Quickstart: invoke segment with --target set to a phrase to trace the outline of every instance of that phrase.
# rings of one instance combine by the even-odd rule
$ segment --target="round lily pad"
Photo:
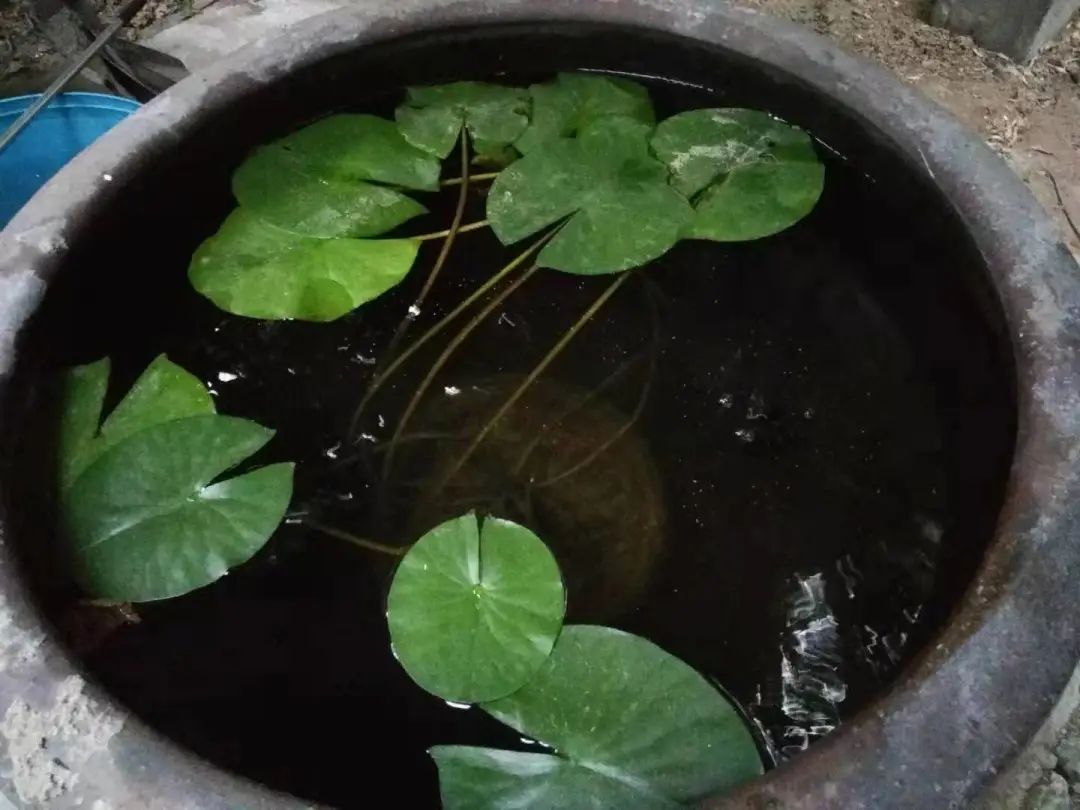
[[[446,700],[469,704],[492,700],[513,693],[531,678],[548,658],[562,625],[565,608],[565,593],[557,563],[545,544],[525,527],[498,518],[479,519],[472,513],[445,522],[424,535],[403,558],[390,587],[387,614],[394,652],[407,672],[422,688]]]
[[[435,158],[408,143],[393,122],[369,115],[337,115],[323,120],[259,149],[235,171],[232,182],[234,194],[242,206],[267,222],[297,234],[321,238],[378,236],[426,211],[425,207],[389,185],[428,191],[437,189],[440,166]]]
[[[395,117],[401,133],[410,144],[440,158],[446,157],[453,148],[463,127],[467,129],[480,154],[489,154],[512,143],[523,133],[528,124],[529,99],[526,90],[488,83],[464,81],[443,85],[410,87],[407,91],[407,101],[396,110]]]
[[[532,112],[529,127],[515,142],[515,146],[523,155],[555,139],[575,135],[596,119],[611,116],[624,116],[650,126],[655,122],[653,107],[647,90],[639,84],[622,78],[594,74],[562,73],[553,82],[532,85],[529,89],[532,100]]]
[[[518,731],[553,748],[562,760],[636,787],[643,796],[664,796],[675,802],[689,802],[731,788],[762,773],[762,764],[753,738],[738,712],[713,685],[684,662],[647,640],[615,629],[594,626],[567,626],[546,663],[521,690],[483,706],[493,716]],[[494,778],[501,766],[489,763]],[[552,774],[565,773],[552,767]]]
[[[261,549],[283,518],[292,493],[292,464],[275,464],[225,480],[215,479],[262,448],[274,432],[246,420],[210,414],[172,420],[141,430],[106,450],[77,478],[64,497],[63,516],[79,580],[90,594],[117,601],[142,602],[177,596],[212,583]]]
[[[694,214],[684,232],[684,237],[722,241],[745,241],[767,237],[788,228],[809,214],[819,200],[824,184],[824,168],[816,154],[811,138],[803,131],[759,111],[743,109],[700,109],[676,115],[660,123],[650,142],[655,153],[670,169],[672,186],[693,200]]]
[[[193,255],[188,274],[193,287],[223,310],[248,317],[281,320],[330,321],[340,317],[398,284],[412,268],[420,243],[409,239],[320,239],[296,235],[272,226],[240,207],[229,216],[216,234],[204,242]]]
[[[569,219],[537,256],[541,266],[576,274],[609,274],[641,266],[667,252],[678,240],[692,213],[688,200],[668,183],[668,170],[649,153],[647,139],[652,127],[626,116],[608,116],[589,122],[576,138],[562,138],[543,144],[501,172],[494,182],[488,198],[487,213],[496,236],[505,244],[513,244],[563,219]]]

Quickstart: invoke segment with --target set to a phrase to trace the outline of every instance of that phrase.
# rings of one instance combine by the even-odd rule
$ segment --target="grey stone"
[[[1080,786],[1080,725],[1071,725],[1066,731],[1056,751],[1058,759],[1058,768],[1074,786]]]
[[[1069,786],[1066,780],[1060,773],[1052,772],[1044,780],[1037,784],[1029,794],[1023,806],[1023,810],[1070,810]]]
[[[934,24],[946,27],[958,33],[971,35],[980,45],[1006,54],[1019,61],[1027,61],[1034,57],[1040,49],[1057,35],[1080,6],[1080,0],[936,0],[931,13],[931,20]]]

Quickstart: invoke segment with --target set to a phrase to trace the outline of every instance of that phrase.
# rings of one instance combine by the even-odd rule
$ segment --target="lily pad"
[[[687,802],[731,788],[762,773],[762,765],[753,739],[735,708],[714,687],[688,665],[646,640],[614,629],[591,626],[566,626],[548,660],[534,678],[513,694],[484,705],[486,712],[523,734],[553,748],[559,758],[639,791],[646,802],[659,795],[676,802]],[[498,758],[489,760],[490,780],[496,784],[506,776],[498,774]],[[466,783],[474,782],[480,772],[474,769]],[[553,770],[560,780],[564,778],[562,771]]]
[[[107,358],[91,364],[74,368],[67,373],[64,386],[59,446],[61,490],[66,490],[93,461],[109,448],[141,430],[176,419],[215,412],[214,402],[203,383],[161,354],[147,368],[102,425],[101,417],[109,379],[110,364]]]
[[[428,210],[424,206],[388,185],[421,190],[437,190],[440,167],[439,161],[408,143],[393,122],[369,115],[338,115],[323,120],[257,150],[233,175],[233,192],[243,207],[267,222],[292,233],[320,238],[377,236]]]
[[[453,148],[463,127],[467,129],[477,150],[483,154],[491,154],[512,143],[523,133],[528,125],[529,96],[525,90],[495,84],[467,81],[435,86],[408,87],[406,102],[397,108],[395,118],[403,137],[415,147],[440,158],[445,158]]]
[[[622,810],[677,810],[683,805],[650,791],[642,785],[629,783],[619,778],[554,755],[518,752],[462,746],[435,746],[429,752],[438,766],[443,810],[500,810],[504,808],[557,808],[561,810],[596,810],[601,807]]]
[[[547,660],[561,627],[565,608],[565,594],[557,563],[545,544],[525,527],[492,517],[481,522],[471,513],[443,523],[424,535],[405,555],[395,575],[388,597],[387,615],[394,651],[404,668],[421,687],[447,701],[473,703],[496,699],[519,689]]]
[[[235,209],[215,235],[203,243],[192,258],[188,273],[193,287],[223,310],[247,317],[280,320],[332,321],[395,286],[406,276],[417,256],[419,242],[412,240],[319,239],[291,234],[265,222],[243,208]]]
[[[529,89],[532,100],[532,112],[529,127],[515,142],[515,146],[523,155],[555,139],[576,135],[597,119],[609,116],[623,116],[650,126],[655,123],[655,115],[649,93],[643,86],[625,79],[592,74],[561,73],[553,82],[532,85]]]
[[[660,123],[651,141],[655,153],[671,170],[673,186],[693,200],[694,215],[685,232],[685,237],[723,241],[753,240],[778,233],[799,221],[813,210],[824,187],[824,170],[809,135],[762,112],[742,109],[702,109],[679,114]]]
[[[283,517],[291,496],[293,464],[275,464],[221,482],[214,479],[258,451],[274,433],[250,421],[217,415],[204,415],[172,420],[136,432],[105,451],[77,478],[63,501],[63,517],[75,562],[76,574],[89,594],[120,602],[152,601],[177,596],[214,582],[235,566],[246,561],[264,545]]]
[[[678,241],[693,212],[686,198],[667,183],[668,170],[650,155],[647,140],[652,128],[628,117],[602,117],[587,124],[576,138],[554,140],[531,152],[499,174],[491,187],[486,211],[497,237],[505,244],[515,243],[566,217],[570,218],[537,256],[539,265],[571,273],[592,275],[618,272],[645,264],[666,252]]]

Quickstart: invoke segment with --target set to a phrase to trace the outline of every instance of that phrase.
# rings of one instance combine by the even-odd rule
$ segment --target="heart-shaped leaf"
[[[407,141],[416,147],[440,158],[445,158],[454,147],[463,126],[467,129],[478,151],[483,154],[490,154],[515,141],[528,125],[529,98],[527,92],[521,89],[486,83],[465,81],[442,85],[413,87],[408,88],[406,102],[397,108],[395,115],[399,129]]]
[[[693,213],[686,198],[667,183],[668,171],[649,154],[647,140],[651,127],[627,117],[602,117],[587,124],[577,138],[552,141],[536,149],[501,172],[492,185],[486,211],[496,234],[504,244],[514,243],[565,217],[571,217],[540,253],[537,260],[542,266],[577,274],[613,273],[643,265],[671,249]]]
[[[59,446],[60,456],[59,464],[61,491],[66,490],[89,464],[109,448],[138,431],[179,418],[215,413],[214,403],[203,383],[161,354],[147,368],[102,425],[101,416],[109,379],[110,365],[108,358],[69,370],[65,376]]]
[[[193,287],[225,311],[253,318],[330,321],[342,316],[399,283],[409,271],[417,255],[419,243],[413,240],[318,239],[291,234],[262,221],[241,207],[228,217],[218,232],[199,247],[191,261],[188,274]]]
[[[481,523],[470,513],[441,524],[423,536],[402,559],[389,591],[387,613],[394,651],[404,668],[420,686],[443,699],[461,703],[475,703],[501,697],[519,689],[545,663],[561,627],[565,608],[565,596],[559,568],[547,546],[528,529],[505,520],[487,518]]]
[[[660,123],[652,139],[652,147],[659,158],[671,169],[673,186],[693,200],[695,213],[685,232],[685,237],[725,241],[754,240],[777,233],[803,219],[816,205],[824,185],[824,168],[817,156],[811,138],[804,132],[761,112],[742,109],[704,109],[678,114]]]
[[[462,746],[437,746],[429,750],[438,767],[443,810],[501,810],[505,808],[557,808],[563,810],[676,810],[683,806],[662,795],[651,793],[646,785],[625,782],[620,778],[558,756]]]
[[[293,233],[320,238],[377,236],[426,211],[424,206],[387,185],[423,190],[437,190],[440,165],[433,157],[408,143],[393,122],[368,115],[338,115],[323,120],[257,150],[233,175],[233,192],[242,206],[268,223]]]
[[[598,75],[562,73],[552,82],[532,85],[529,89],[532,100],[532,110],[529,127],[515,142],[515,146],[523,155],[553,140],[575,135],[599,118],[610,116],[623,116],[650,126],[656,121],[649,93],[644,87],[626,79]]]
[[[216,484],[213,480],[260,449],[274,432],[246,420],[216,415],[202,415],[173,420],[140,430],[106,450],[75,480],[63,501],[63,518],[75,561],[76,573],[86,590],[98,597],[123,602],[151,601],[177,596],[213,582],[257,552],[282,520],[291,495],[293,464],[275,464]]]
[[[560,758],[643,793],[643,802],[660,795],[677,802],[688,802],[735,786],[763,772],[754,740],[734,707],[695,670],[647,640],[614,629],[590,626],[567,626],[562,633],[549,659],[534,677],[519,690],[482,707],[514,729],[553,748]],[[499,758],[488,760],[489,779],[496,785],[507,776],[499,773]],[[481,772],[474,767],[464,785],[472,791]],[[563,771],[552,769],[559,779],[566,778]],[[507,759],[510,774],[515,764]]]

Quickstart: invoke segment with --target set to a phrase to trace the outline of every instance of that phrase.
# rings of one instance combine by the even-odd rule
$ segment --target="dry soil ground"
[[[860,54],[884,63],[901,77],[950,110],[1002,154],[1031,187],[1047,209],[1054,213],[1071,248],[1080,257],[1080,236],[1064,216],[1067,208],[1075,225],[1080,226],[1080,18],[1074,20],[1061,39],[1028,65],[1019,65],[998,54],[979,48],[969,38],[956,36],[924,23],[929,4],[923,0],[738,0],[742,4],[808,25]]]

